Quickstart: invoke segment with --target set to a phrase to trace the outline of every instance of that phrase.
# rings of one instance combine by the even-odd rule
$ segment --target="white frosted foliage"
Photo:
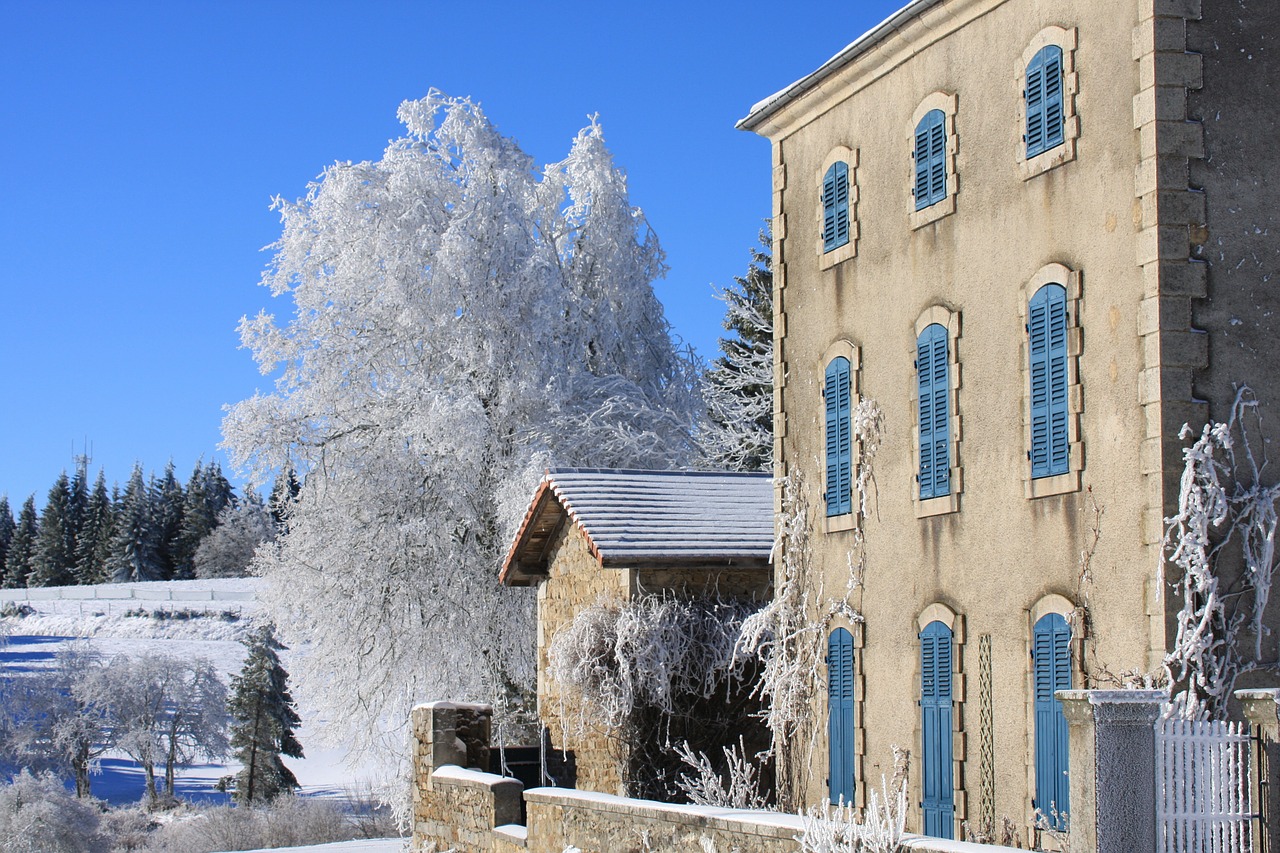
[[[284,227],[263,282],[294,307],[287,321],[265,314],[243,320],[240,335],[276,388],[230,407],[222,429],[233,459],[260,481],[288,461],[306,478],[283,535],[254,565],[270,581],[266,600],[286,642],[299,647],[298,693],[339,728],[331,733],[359,751],[381,744],[399,751],[409,710],[417,702],[438,699],[493,701],[502,710],[530,700],[535,682],[532,595],[496,583],[500,558],[546,464],[665,468],[690,464],[697,405],[692,364],[678,355],[651,283],[665,272],[662,252],[640,211],[629,203],[625,176],[615,167],[595,121],[578,134],[566,159],[541,170],[471,102],[434,93],[399,107],[408,134],[391,142],[380,161],[334,164],[298,202],[276,201]]]

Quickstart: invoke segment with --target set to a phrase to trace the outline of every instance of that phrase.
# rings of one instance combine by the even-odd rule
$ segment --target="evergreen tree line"
[[[138,581],[183,580],[197,577],[198,551],[236,509],[251,518],[262,517],[258,541],[270,537],[286,520],[289,505],[301,487],[292,471],[285,471],[277,480],[266,505],[251,489],[239,498],[217,462],[198,463],[185,487],[178,481],[171,461],[161,474],[144,478],[142,464],[136,464],[123,490],[117,482],[109,491],[101,468],[91,487],[85,466],[79,466],[71,477],[64,470],[50,489],[43,509],[37,514],[35,495],[28,496],[15,517],[6,495],[0,495],[0,585],[7,588],[56,586]]]

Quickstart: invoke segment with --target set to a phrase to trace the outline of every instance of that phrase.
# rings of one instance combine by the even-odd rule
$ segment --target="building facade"
[[[776,475],[799,479],[813,506],[811,561],[826,590],[847,590],[852,553],[865,564],[856,620],[831,620],[831,661],[816,730],[795,780],[811,801],[843,795],[860,806],[890,767],[892,745],[910,748],[915,827],[928,834],[961,838],[963,825],[990,828],[1006,817],[1022,828],[1067,810],[1065,731],[1055,689],[1118,685],[1128,674],[1157,672],[1175,634],[1178,602],[1161,586],[1164,520],[1176,510],[1184,444],[1181,428],[1228,418],[1239,382],[1251,385],[1268,412],[1280,401],[1280,365],[1273,354],[1280,308],[1271,282],[1280,249],[1273,195],[1280,162],[1268,92],[1279,80],[1280,6],[1239,0],[915,0],[808,76],[755,106],[741,124],[772,143],[776,358],[775,405]],[[884,436],[869,472],[857,442],[859,404],[868,400],[884,414]],[[866,517],[860,513],[859,481],[875,483]],[[1263,642],[1265,659],[1277,660],[1274,634]]]

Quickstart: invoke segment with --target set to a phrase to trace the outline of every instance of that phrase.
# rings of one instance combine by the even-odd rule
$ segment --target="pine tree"
[[[6,557],[4,586],[9,588],[26,587],[31,572],[38,534],[38,524],[34,493],[27,498],[20,511],[15,531],[10,543]]]
[[[0,586],[2,586],[6,574],[5,567],[6,557],[16,529],[16,524],[9,505],[7,495],[0,494]]]
[[[286,465],[277,477],[268,500],[268,508],[277,527],[283,533],[286,529],[291,506],[297,498],[301,490],[301,484],[298,479],[292,465]]]
[[[76,575],[81,584],[105,583],[109,580],[106,567],[114,534],[114,509],[112,499],[106,488],[104,472],[100,469],[92,490],[89,494],[77,542],[76,563]]]
[[[75,543],[75,551],[79,551],[79,541],[85,521],[89,496],[87,476],[87,459],[78,456],[75,472],[70,481],[68,501],[68,516]]]
[[[732,336],[719,339],[720,356],[703,377],[703,391],[708,409],[709,423],[701,440],[708,460],[721,467],[743,471],[767,471],[772,468],[773,444],[773,287],[771,265],[771,234],[764,230],[760,235],[760,247],[752,249],[752,261],[745,275],[735,278],[735,285],[728,288],[720,297],[727,305],[723,326]]]
[[[240,674],[232,677],[231,696],[228,707],[233,719],[230,744],[243,767],[236,779],[235,797],[238,803],[245,805],[270,800],[297,787],[297,780],[281,760],[281,755],[303,758],[303,750],[294,733],[300,722],[288,685],[288,675],[276,653],[286,648],[276,640],[272,626],[264,625],[243,641],[249,652]]]
[[[115,582],[161,580],[162,573],[148,492],[143,476],[141,465],[136,465],[120,502],[116,518],[116,529],[112,544],[108,567],[108,571]]]
[[[32,569],[27,582],[29,586],[61,586],[74,584],[75,532],[70,514],[70,503],[71,495],[69,479],[64,469],[49,491],[47,501],[39,521],[39,530],[32,562]]]
[[[235,502],[231,485],[216,462],[211,462],[206,465],[197,464],[187,486],[181,524],[173,549],[174,559],[174,577],[178,579],[195,578],[194,557],[199,546],[218,524],[218,516],[224,507]]]
[[[178,561],[183,555],[181,543],[182,522],[185,509],[185,493],[175,476],[173,463],[170,459],[161,478],[153,478],[149,488],[149,498],[152,508],[157,544],[157,553],[164,579],[177,577]]]

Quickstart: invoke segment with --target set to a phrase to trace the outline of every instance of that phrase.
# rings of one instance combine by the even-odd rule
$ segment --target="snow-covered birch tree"
[[[541,169],[473,103],[434,92],[398,110],[408,133],[390,143],[380,161],[334,164],[297,202],[276,201],[284,226],[263,283],[293,304],[291,319],[264,314],[241,321],[241,337],[276,387],[231,407],[223,424],[226,447],[258,483],[290,463],[305,477],[281,540],[258,554],[256,569],[270,580],[269,605],[286,641],[309,648],[295,668],[300,698],[342,726],[348,745],[398,747],[411,704],[430,699],[518,700],[534,689],[532,600],[527,591],[504,589],[495,581],[501,558],[544,464],[667,467],[689,464],[695,454],[691,437],[697,406],[695,366],[679,352],[651,285],[665,270],[662,251],[641,212],[629,202],[625,175],[614,165],[595,120],[578,134],[565,160]]]

